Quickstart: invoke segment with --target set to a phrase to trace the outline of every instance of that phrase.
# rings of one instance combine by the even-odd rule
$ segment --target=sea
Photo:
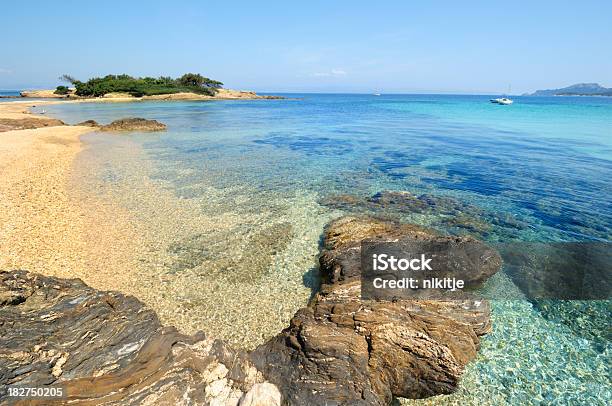
[[[359,207],[333,203],[348,195],[361,200],[385,191],[403,191],[454,203],[452,212],[433,207],[424,212],[387,213],[384,207],[375,214],[420,224],[450,234],[469,234],[492,244],[505,243],[610,242],[612,233],[612,97],[515,97],[513,106],[491,104],[490,95],[282,94],[283,100],[189,101],[144,101],[125,103],[72,103],[45,106],[47,114],[73,124],[90,118],[104,124],[123,117],[153,118],[168,125],[166,132],[121,134],[91,133],[82,138],[86,147],[75,164],[75,185],[92,194],[111,199],[151,228],[156,243],[146,255],[164,256],[154,267],[167,280],[182,279],[181,301],[189,303],[184,314],[193,314],[199,328],[234,344],[252,349],[286,325],[296,309],[305,305],[316,290],[318,277],[317,260],[324,225],[335,218],[360,211]],[[606,405],[612,403],[610,379],[611,300],[535,300],[522,295],[521,288],[502,272],[488,286],[491,291],[517,293],[506,299],[501,294],[492,300],[493,331],[483,338],[478,358],[468,365],[457,394],[419,401],[401,401],[407,404],[557,404]],[[175,215],[160,215],[158,204],[168,206],[174,199]],[[143,181],[156,187],[141,191]]]

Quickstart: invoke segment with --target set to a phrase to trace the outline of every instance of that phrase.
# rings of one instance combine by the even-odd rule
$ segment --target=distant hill
[[[584,96],[589,95],[612,96],[612,88],[606,88],[602,86],[597,83],[581,83],[579,84],[575,84],[564,88],[543,90],[538,90],[533,93],[525,95],[532,96],[539,96],[580,95]]]

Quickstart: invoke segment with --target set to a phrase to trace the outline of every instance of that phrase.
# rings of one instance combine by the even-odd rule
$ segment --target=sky
[[[513,94],[586,82],[596,82],[612,88],[612,0],[505,1],[359,1],[330,0],[284,1],[111,1],[48,1],[4,2],[0,8],[0,89],[50,88],[62,84],[58,79],[64,72],[82,80],[111,73],[138,76],[178,76],[186,72],[197,72],[225,83],[225,87],[266,92],[465,93],[487,94],[506,93],[510,85]]]

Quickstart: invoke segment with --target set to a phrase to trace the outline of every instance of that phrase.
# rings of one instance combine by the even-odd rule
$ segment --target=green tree
[[[56,91],[55,89],[54,94],[63,95],[65,95],[69,93],[69,88],[65,86],[61,85],[59,86],[57,86]]]
[[[182,76],[178,79],[178,82],[182,85],[186,86],[201,87],[206,79],[202,76],[203,75],[191,73],[187,73]]]

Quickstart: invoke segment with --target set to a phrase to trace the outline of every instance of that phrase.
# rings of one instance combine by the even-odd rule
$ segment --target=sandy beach
[[[210,270],[220,267],[234,255],[244,255],[238,252],[246,236],[233,233],[245,220],[231,213],[210,215],[202,212],[201,207],[208,203],[199,199],[180,199],[161,183],[150,180],[146,161],[137,145],[121,135],[88,134],[95,130],[91,127],[62,125],[52,127],[0,132],[0,169],[4,175],[0,181],[0,269],[22,269],[50,276],[80,279],[96,289],[117,291],[134,296],[153,308],[165,325],[173,325],[183,332],[192,334],[199,330],[227,340],[236,345],[252,348],[284,328],[295,311],[306,302],[310,291],[302,282],[301,274],[307,266],[292,257],[301,253],[288,254],[284,268],[296,271],[291,290],[272,284],[273,275],[265,276],[270,282],[240,283],[224,289],[216,288],[218,283],[194,272],[175,272],[171,270],[181,261],[171,247],[181,247],[195,237],[221,235],[238,248],[223,255],[218,262],[210,263]],[[0,118],[46,120],[51,117],[32,114],[26,110],[34,104],[30,101],[0,103]],[[275,252],[275,241],[256,235],[253,241],[258,249],[249,254],[263,270],[270,266],[258,251]],[[118,155],[111,150],[88,150],[97,137],[112,137],[119,143],[122,153]],[[108,164],[121,170],[121,181],[111,184],[98,181],[97,177]],[[317,224],[306,237],[315,241],[323,224]],[[37,101],[35,106],[57,103],[81,103],[77,101]],[[257,307],[250,306],[252,295],[262,295]],[[316,255],[318,247],[314,243],[311,255]],[[80,137],[87,134],[89,142],[83,142]],[[279,297],[292,299],[279,302]],[[215,193],[211,188],[208,199]],[[227,288],[235,293],[228,296]]]
[[[66,193],[66,182],[74,159],[81,149],[79,136],[93,130],[87,127],[73,126],[58,126],[34,129],[0,132],[0,167],[3,175],[0,181],[0,225],[0,269],[27,269],[48,274],[74,277],[76,271],[85,267],[82,255],[84,242],[81,237],[83,228],[81,212],[70,203]],[[27,113],[25,103],[0,103],[0,118],[19,119],[43,119],[43,117]]]
[[[0,169],[3,175],[0,181],[0,269],[23,269],[48,275],[70,278],[78,277],[102,289],[119,289],[131,285],[125,278],[131,278],[132,274],[124,272],[113,264],[131,265],[126,259],[126,249],[133,248],[128,241],[137,241],[125,226],[113,228],[111,222],[101,220],[100,228],[92,234],[92,226],[85,213],[88,208],[70,196],[70,179],[75,159],[83,147],[79,136],[92,131],[92,127],[78,126],[54,126],[41,128],[0,132]],[[26,112],[27,103],[0,103],[0,118],[42,120],[46,118]],[[114,217],[121,217],[120,209],[113,208]],[[101,255],[105,261],[99,261]]]

